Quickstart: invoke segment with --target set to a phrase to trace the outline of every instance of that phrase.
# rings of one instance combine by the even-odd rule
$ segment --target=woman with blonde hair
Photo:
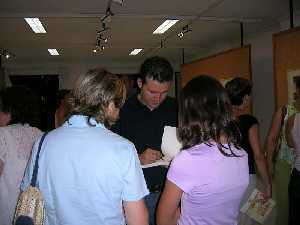
[[[87,225],[95,224],[104,225],[126,224],[131,225],[146,225],[148,220],[147,211],[143,199],[148,193],[136,150],[133,144],[126,139],[114,133],[109,128],[117,121],[120,108],[124,103],[126,95],[124,83],[116,76],[102,69],[96,69],[84,74],[77,80],[70,99],[72,106],[71,117],[60,127],[48,133],[44,140],[39,157],[39,169],[37,179],[37,184],[44,197],[46,208],[46,225],[74,224]],[[25,190],[29,185],[36,156],[39,142],[37,141],[33,149],[32,155],[25,173],[21,189]]]

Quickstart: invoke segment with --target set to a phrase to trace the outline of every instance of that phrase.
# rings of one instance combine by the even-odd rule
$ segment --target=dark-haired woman
[[[0,111],[0,121],[3,122],[3,127],[0,127],[0,225],[11,225],[15,207],[19,193],[19,187],[23,176],[27,161],[28,161],[33,144],[37,138],[41,135],[41,131],[36,127],[39,118],[37,97],[27,88],[19,86],[13,86],[2,92],[2,105]]]
[[[242,203],[242,205],[257,186],[256,167],[262,179],[263,185],[263,193],[265,198],[267,199],[271,197],[271,183],[267,168],[267,164],[266,159],[262,151],[260,143],[259,133],[258,122],[256,118],[250,115],[246,114],[247,109],[249,105],[250,98],[252,87],[252,83],[248,80],[243,78],[237,77],[230,81],[225,86],[232,104],[233,113],[236,119],[237,123],[241,133],[241,146],[248,154],[248,162],[249,166],[250,182],[247,190],[244,196]],[[244,225],[252,224],[256,224],[256,222],[244,214],[240,214],[239,219],[239,224]]]
[[[208,76],[200,76],[190,81],[183,89],[179,102],[179,119],[178,134],[183,146],[181,153],[173,160],[167,175],[166,184],[157,209],[157,225],[196,225],[200,224],[229,225],[236,224],[238,215],[240,202],[249,182],[248,169],[248,162],[246,152],[238,147],[239,139],[239,132],[237,127],[235,126],[231,112],[231,105],[228,97],[226,91],[218,81]]]

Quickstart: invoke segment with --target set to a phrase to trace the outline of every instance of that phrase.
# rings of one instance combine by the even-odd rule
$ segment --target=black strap
[[[48,133],[49,132],[45,132],[41,138],[41,140],[40,140],[37,153],[34,167],[31,181],[31,186],[35,187],[36,185],[38,170],[38,166],[39,168],[38,164],[39,156],[43,141],[44,141],[45,137]]]

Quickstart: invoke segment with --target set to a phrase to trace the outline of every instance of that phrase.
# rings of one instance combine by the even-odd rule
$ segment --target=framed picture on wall
[[[288,103],[291,104],[295,101],[296,89],[295,83],[297,79],[300,79],[300,67],[299,70],[297,70],[287,71],[287,83],[288,99]]]

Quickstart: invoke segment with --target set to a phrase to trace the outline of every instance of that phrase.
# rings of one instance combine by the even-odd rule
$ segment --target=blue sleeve
[[[125,169],[124,167],[123,176],[123,187],[124,187],[122,195],[122,200],[127,201],[136,201],[141,199],[145,196],[149,194],[141,167],[140,162],[138,158],[137,152],[133,145],[130,145],[128,161],[128,163],[124,163]]]

